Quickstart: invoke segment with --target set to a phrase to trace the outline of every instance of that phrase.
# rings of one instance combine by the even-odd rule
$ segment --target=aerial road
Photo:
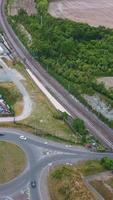
[[[6,38],[12,50],[13,51],[17,54],[21,61],[25,64],[26,68],[30,69],[30,70],[37,78],[43,85],[54,97],[67,111],[69,113],[70,113],[73,118],[78,117],[84,120],[85,123],[87,128],[89,129],[91,133],[97,137],[107,146],[111,149],[113,149],[113,130],[111,129],[100,120],[92,113],[80,103],[75,101],[73,97],[69,94],[69,92],[64,89],[59,83],[46,72],[43,68],[29,53],[22,44],[17,37],[9,24],[8,25],[7,19],[4,12],[5,0],[1,0],[0,3],[0,24],[2,28]]]
[[[30,134],[26,132],[10,128],[0,128],[0,135],[2,132],[3,136],[0,136],[0,141],[6,141],[14,143],[24,150],[25,153],[27,158],[27,165],[28,165],[22,174],[21,174],[13,180],[5,184],[0,186],[0,199],[2,199],[2,197],[7,196],[11,197],[11,195],[17,192],[22,188],[28,185],[30,189],[30,194],[31,200],[45,200],[47,199],[46,194],[42,194],[41,181],[41,173],[42,173],[44,169],[48,169],[50,165],[51,166],[57,164],[64,163],[62,164],[71,163],[75,163],[80,160],[95,159],[100,159],[104,156],[108,156],[113,157],[113,153],[102,153],[92,152],[88,151],[81,147],[73,147],[69,145],[65,145],[45,140],[38,137]],[[34,188],[31,187],[31,182],[35,180],[36,182],[36,187]],[[21,139],[20,136],[24,136],[24,139]],[[47,152],[47,154],[46,155],[42,152]]]
[[[43,170],[47,169],[51,166],[62,163],[66,164],[67,163],[69,164],[74,163],[80,160],[95,159],[99,159],[105,156],[109,156],[113,157],[113,153],[103,153],[91,152],[81,147],[74,147],[70,145],[61,144],[45,140],[38,137],[30,134],[26,132],[10,128],[0,128],[0,133],[4,134],[0,137],[0,141],[8,141],[16,144],[22,148],[26,154],[27,160],[27,166],[23,173],[21,174],[13,180],[5,184],[0,186],[0,199],[5,196],[10,196],[15,193],[22,188],[28,186],[30,189],[31,200],[46,200],[47,198],[46,194],[43,190],[43,194],[42,196],[41,179],[41,175]],[[66,110],[73,118],[78,117],[84,120],[86,126],[90,131],[94,135],[100,139],[106,146],[113,150],[113,130],[111,129],[101,121],[92,113],[80,103],[75,101],[73,97],[54,79],[47,73],[39,63],[34,60],[34,59],[25,48],[19,40],[8,23],[4,12],[5,0],[0,0],[0,25],[2,28],[8,43],[13,52],[17,53],[16,54],[24,64],[36,77],[51,94]],[[32,181],[36,181],[36,184],[34,188],[31,185]],[[45,156],[43,152],[47,153]]]

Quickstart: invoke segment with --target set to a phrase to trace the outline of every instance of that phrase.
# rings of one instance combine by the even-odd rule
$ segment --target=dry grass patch
[[[6,183],[7,182],[19,175],[24,169],[26,165],[26,158],[24,152],[17,146],[16,145],[1,141],[0,142],[0,184]]]
[[[112,187],[110,188],[113,188],[113,187],[113,177],[109,179],[105,182]]]
[[[20,101],[16,102],[14,106],[14,110],[16,114],[16,116],[18,116],[22,113],[24,106],[23,101]]]
[[[105,183],[103,181],[99,180],[95,180],[91,182],[92,186],[102,195],[105,200],[112,200],[113,198],[113,191],[110,190],[108,186],[107,188],[107,184],[106,186]]]
[[[100,161],[96,160],[97,161],[92,161],[80,162],[76,165],[70,166],[58,166],[51,170],[48,178],[48,182],[51,199],[52,200],[90,200],[94,200],[96,199],[95,197],[90,191],[85,184],[83,179],[83,175],[89,175],[106,170],[102,167]]]

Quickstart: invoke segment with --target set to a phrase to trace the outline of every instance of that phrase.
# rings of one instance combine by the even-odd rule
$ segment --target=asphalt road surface
[[[28,163],[27,167],[24,172],[17,177],[13,180],[5,184],[0,186],[0,198],[4,195],[10,196],[11,194],[15,193],[21,189],[22,188],[29,184],[31,195],[31,200],[46,200],[46,194],[44,194],[44,192],[42,197],[41,179],[40,177],[43,170],[50,165],[58,164],[63,163],[74,163],[80,160],[95,159],[99,159],[103,157],[104,156],[108,156],[113,157],[113,153],[96,153],[85,150],[83,148],[77,147],[68,146],[61,144],[45,140],[38,137],[22,131],[10,128],[0,128],[0,133],[4,133],[4,136],[0,136],[0,140],[12,142],[16,144],[22,148],[26,154]],[[37,186],[36,188],[32,188],[30,184],[32,180],[36,180]],[[19,139],[20,135],[24,135],[28,139],[26,141]],[[45,151],[50,153],[45,155],[42,153],[45,152]]]
[[[101,121],[93,114],[80,103],[75,101],[69,93],[54,79],[45,71],[39,63],[35,61],[22,44],[17,37],[8,23],[4,12],[4,5],[6,1],[5,0],[1,0],[0,3],[0,21],[1,27],[2,27],[5,34],[5,36],[12,50],[13,51],[17,54],[21,61],[25,64],[27,68],[29,68],[32,72],[38,79],[42,83],[44,87],[48,89],[48,90],[56,99],[72,116],[73,117],[79,117],[84,120],[87,127],[90,131],[91,133],[97,137],[105,144],[110,148],[113,149],[113,130],[111,129]]]

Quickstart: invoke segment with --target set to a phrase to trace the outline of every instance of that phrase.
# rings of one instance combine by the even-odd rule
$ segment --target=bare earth
[[[99,78],[98,81],[100,83],[104,83],[106,88],[109,89],[109,88],[113,88],[113,77],[101,77],[103,78]]]
[[[55,0],[50,3],[49,6],[48,10],[51,15],[55,17],[62,18],[66,18],[70,19],[74,21],[80,22],[87,23],[94,26],[99,26],[99,25],[107,27],[113,28],[113,0]]]
[[[17,15],[19,10],[22,9],[26,10],[26,11],[28,15],[32,15],[37,13],[36,8],[35,1],[33,0],[15,0],[14,2],[9,4],[8,7],[8,15],[15,16],[13,15]]]

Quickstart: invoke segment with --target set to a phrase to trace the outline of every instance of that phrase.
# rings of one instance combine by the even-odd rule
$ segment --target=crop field
[[[50,5],[49,6],[49,12],[52,16],[60,18],[67,18],[78,22],[82,22],[87,23],[91,25],[97,26],[101,25],[102,26],[113,28],[113,1],[111,0],[89,0],[57,0],[55,1],[51,1]]]

